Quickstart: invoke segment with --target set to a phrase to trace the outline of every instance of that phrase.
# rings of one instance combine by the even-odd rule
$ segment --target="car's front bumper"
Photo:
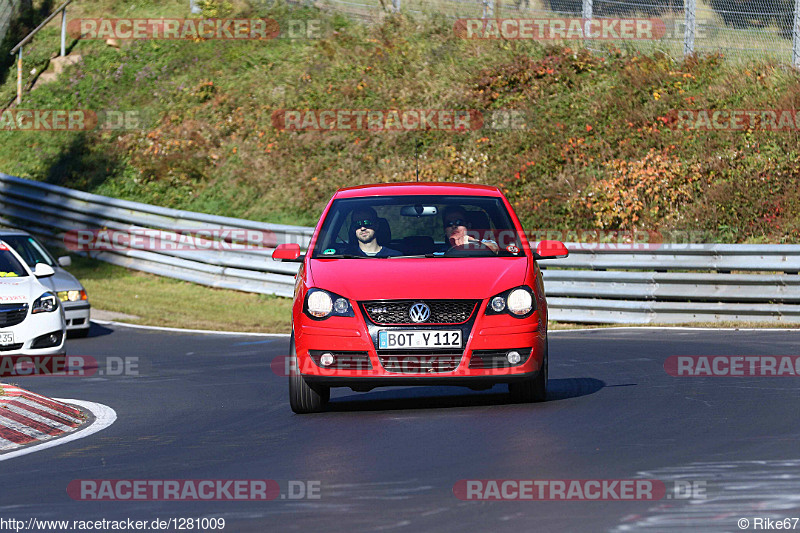
[[[505,315],[485,315],[485,301],[468,324],[449,326],[430,326],[430,329],[449,330],[462,329],[462,347],[451,351],[433,349],[394,351],[377,349],[377,332],[382,329],[417,329],[413,326],[378,327],[365,319],[358,309],[354,317],[333,317],[323,321],[311,320],[304,316],[293,326],[298,368],[306,381],[334,386],[371,387],[401,385],[461,385],[471,387],[482,387],[534,378],[540,370],[546,349],[546,329],[537,312],[522,320]],[[321,366],[310,354],[314,353],[318,361],[320,352],[352,354],[368,358],[368,364],[359,364],[357,368],[351,369]],[[520,364],[477,369],[474,360],[491,352],[502,354],[511,350],[518,350],[525,355]],[[456,362],[451,367],[436,366],[440,356]]]
[[[30,315],[22,322],[14,326],[0,329],[2,333],[14,333],[14,344],[0,346],[0,358],[10,361],[14,364],[21,358],[36,358],[66,355],[65,342],[66,334],[62,312],[55,312]],[[53,333],[60,335],[60,341],[57,345],[40,348],[33,347],[35,340]]]
[[[90,325],[90,311],[91,307],[89,303],[85,301],[72,303],[70,302],[62,302],[64,307],[66,326],[68,331],[89,329]]]

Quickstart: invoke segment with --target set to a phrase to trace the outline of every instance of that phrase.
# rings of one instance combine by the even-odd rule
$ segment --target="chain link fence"
[[[800,0],[319,0],[313,3],[322,8],[334,9],[349,16],[363,20],[374,20],[389,13],[401,11],[416,14],[438,13],[452,18],[519,19],[578,18],[585,25],[590,21],[596,24],[617,19],[652,19],[658,24],[658,30],[653,39],[629,41],[639,48],[651,51],[661,51],[674,58],[695,52],[700,54],[719,53],[728,59],[745,61],[756,60],[768,60],[800,67]],[[580,39],[579,43],[600,50],[600,42],[593,39]]]

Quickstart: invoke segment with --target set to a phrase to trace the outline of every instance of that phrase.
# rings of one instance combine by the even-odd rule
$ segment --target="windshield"
[[[370,257],[385,258],[419,256],[432,258],[471,257],[524,256],[518,233],[502,200],[494,197],[448,196],[414,196],[402,195],[335,200],[324,221],[314,248],[312,259],[363,258]]]
[[[52,267],[56,265],[55,261],[39,242],[30,236],[22,235],[13,235],[3,237],[3,241],[13,248],[25,261],[32,270],[37,263],[43,263]]]
[[[24,277],[28,275],[26,271],[22,265],[10,251],[5,246],[1,240],[0,242],[0,278],[17,277]]]

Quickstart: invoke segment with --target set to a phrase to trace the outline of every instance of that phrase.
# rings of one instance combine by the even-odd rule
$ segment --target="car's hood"
[[[34,276],[27,276],[25,277],[0,277],[0,304],[21,303],[31,303],[43,294],[47,289],[42,286]]]
[[[526,275],[527,259],[523,257],[493,258],[426,258],[314,259],[310,260],[309,279],[313,286],[331,291],[353,300],[388,299],[483,299],[523,283]]]
[[[80,290],[83,288],[79,281],[71,274],[61,268],[54,267],[55,275],[39,279],[42,285],[55,292],[73,290]]]

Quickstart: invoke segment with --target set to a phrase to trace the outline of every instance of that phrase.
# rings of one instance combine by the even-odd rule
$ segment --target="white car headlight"
[[[315,317],[322,318],[328,316],[331,312],[333,308],[333,302],[329,294],[324,291],[315,291],[308,296],[308,312]]]
[[[507,302],[508,310],[515,315],[524,315],[530,312],[533,307],[533,299],[531,293],[523,289],[518,288],[511,291],[508,296]]]
[[[310,289],[306,299],[305,310],[308,315],[316,319],[324,319],[333,316],[355,316],[352,307],[347,299],[331,292],[315,288]]]
[[[58,298],[55,294],[47,292],[35,300],[32,307],[31,313],[34,314],[45,312],[52,312],[58,310]]]

